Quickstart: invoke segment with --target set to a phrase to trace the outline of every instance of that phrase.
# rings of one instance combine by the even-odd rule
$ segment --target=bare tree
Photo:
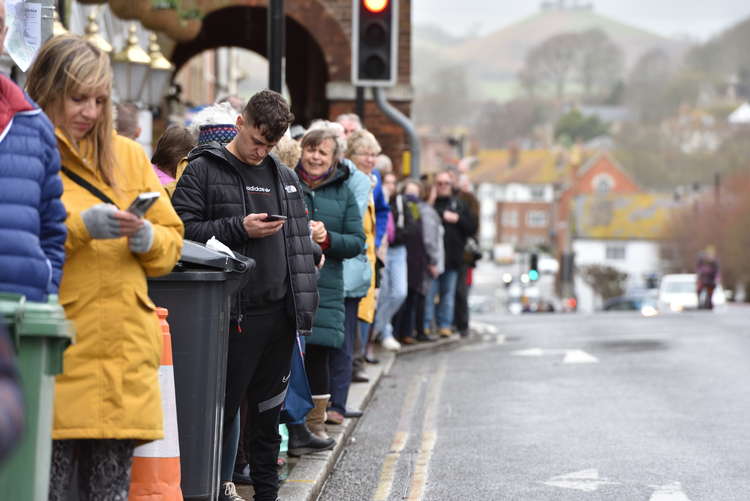
[[[578,74],[583,90],[584,99],[592,99],[597,94],[604,95],[608,94],[616,84],[624,72],[624,54],[621,48],[615,43],[602,31],[597,29],[584,32],[579,35],[580,55],[578,70]]]
[[[532,97],[547,89],[551,89],[558,100],[563,100],[571,84],[578,83],[582,87],[584,97],[590,99],[596,94],[607,95],[620,79],[623,73],[624,59],[623,51],[602,30],[591,30],[581,33],[571,32],[553,36],[532,49],[527,55],[524,67],[518,75],[521,84]]]
[[[579,55],[579,36],[574,33],[564,33],[550,38],[531,50],[527,57],[523,73],[528,81],[535,81],[543,85],[552,86],[555,95],[559,101],[564,97],[567,85],[571,82],[573,74],[576,68]]]

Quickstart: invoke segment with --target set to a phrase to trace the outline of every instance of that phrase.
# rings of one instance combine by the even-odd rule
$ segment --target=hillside
[[[487,35],[461,41],[442,35],[434,28],[420,27],[415,30],[414,38],[415,56],[415,81],[419,82],[429,78],[440,65],[461,65],[467,68],[483,98],[508,99],[516,88],[516,75],[523,65],[525,56],[530,49],[552,36],[566,32],[578,32],[594,29],[601,29],[624,50],[627,67],[631,67],[643,53],[654,48],[661,48],[671,55],[679,56],[686,48],[683,42],[668,39],[641,29],[624,24],[592,11],[577,9],[573,10],[543,10],[527,18]]]

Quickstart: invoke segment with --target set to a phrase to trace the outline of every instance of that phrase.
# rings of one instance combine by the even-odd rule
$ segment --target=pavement
[[[327,425],[328,434],[337,441],[333,450],[305,455],[299,458],[288,458],[287,468],[282,474],[284,480],[279,491],[279,497],[284,501],[313,501],[317,499],[332,471],[349,446],[356,441],[353,435],[360,419],[346,419],[342,425]],[[376,394],[376,390],[389,375],[397,358],[427,351],[433,352],[445,350],[462,340],[456,335],[449,338],[440,339],[434,342],[404,346],[396,353],[380,349],[375,356],[380,360],[380,364],[366,364],[366,370],[370,381],[366,383],[352,383],[348,399],[348,408],[368,411],[368,405]],[[253,492],[252,487],[237,485],[238,493],[247,500],[252,499]]]
[[[318,499],[325,501],[395,500],[432,501],[474,500],[545,501],[747,501],[750,497],[750,389],[750,332],[748,308],[733,307],[724,313],[696,312],[647,318],[637,313],[497,315],[474,315],[487,326],[482,333],[438,352],[401,356],[382,379],[364,414],[350,436]]]

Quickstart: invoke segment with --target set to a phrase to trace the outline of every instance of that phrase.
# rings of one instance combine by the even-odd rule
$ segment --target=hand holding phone
[[[281,221],[286,221],[288,216],[270,214],[263,220],[264,222]]]
[[[146,192],[138,195],[127,209],[128,212],[140,218],[143,218],[148,210],[157,200],[160,196],[160,192]]]

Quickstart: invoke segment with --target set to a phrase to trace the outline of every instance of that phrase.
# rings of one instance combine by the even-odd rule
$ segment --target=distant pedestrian
[[[224,405],[224,434],[220,477],[221,485],[220,500],[241,500],[232,481],[239,438],[238,412],[243,396],[247,399],[248,423],[246,442],[250,461],[250,471],[257,501],[275,501],[278,491],[277,462],[281,440],[278,430],[279,418],[288,380],[293,345],[297,332],[305,336],[311,331],[318,298],[315,280],[316,272],[307,214],[301,186],[295,173],[269,154],[294,119],[288,104],[280,94],[266,90],[252,96],[232,128],[237,135],[225,146],[218,142],[209,142],[194,149],[189,156],[189,166],[178,182],[173,199],[174,206],[185,223],[187,238],[203,243],[214,236],[235,251],[254,258],[256,266],[246,287],[238,294],[232,312],[229,339],[226,395]]]
[[[461,200],[454,196],[452,176],[447,170],[437,174],[435,183],[437,192],[437,196],[434,207],[442,219],[444,230],[445,268],[443,272],[434,283],[426,298],[425,315],[425,331],[431,329],[434,318],[439,334],[443,337],[448,337],[452,335],[452,326],[454,313],[456,288],[459,271],[463,263],[463,257],[467,239],[475,230],[472,220],[465,205]],[[439,303],[435,306],[435,301],[439,296]]]
[[[43,44],[28,74],[27,90],[52,119],[63,166],[63,201],[67,214],[66,258],[59,294],[60,302],[75,328],[76,342],[64,352],[63,371],[56,379],[54,411],[50,501],[64,500],[70,493],[73,472],[77,470],[80,499],[127,499],[133,450],[138,442],[163,438],[163,421],[158,373],[162,348],[160,329],[153,302],[149,299],[146,278],[171,272],[181,253],[183,228],[140,145],[113,132],[111,94],[112,75],[109,57],[95,45],[76,35],[60,35]],[[142,218],[124,210],[142,192],[159,192],[161,196]]]
[[[473,277],[473,270],[476,266],[476,262],[481,255],[478,251],[479,216],[480,206],[477,197],[473,194],[470,179],[465,175],[460,175],[458,179],[458,188],[455,192],[458,199],[463,203],[470,223],[471,231],[468,235],[457,280],[454,313],[454,325],[461,336],[466,337],[469,333],[469,306],[468,299],[470,288],[470,283]]]
[[[384,178],[384,192],[388,194],[393,224],[392,238],[389,238],[385,267],[383,272],[375,319],[374,330],[380,336],[382,347],[392,351],[398,351],[401,347],[399,342],[395,339],[392,318],[398,312],[407,296],[408,288],[407,265],[407,251],[406,244],[409,233],[413,230],[414,224],[412,216],[408,209],[407,202],[403,196],[397,193],[396,184],[396,178],[394,174],[386,174]]]
[[[701,253],[696,264],[697,293],[699,304],[699,308],[709,310],[713,309],[713,295],[719,280],[720,270],[718,259],[716,257],[716,252],[714,246],[707,246],[705,252]]]
[[[360,117],[354,113],[345,113],[347,114],[342,114],[337,117],[335,121],[343,126],[346,139],[354,132],[362,129],[363,127]]]
[[[118,134],[133,140],[137,140],[140,136],[142,131],[138,121],[138,116],[139,110],[137,106],[131,103],[118,103],[116,106],[115,128]]]

